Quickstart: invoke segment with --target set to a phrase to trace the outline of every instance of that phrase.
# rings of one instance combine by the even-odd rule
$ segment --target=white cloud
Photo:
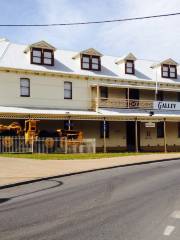
[[[180,61],[180,57],[178,51],[180,48],[180,35],[179,26],[180,16],[172,17],[139,21],[99,25],[67,27],[41,28],[36,29],[31,28],[26,31],[26,37],[29,43],[43,39],[47,41],[59,48],[77,50],[93,47],[106,54],[118,56],[122,55],[128,52],[132,52],[140,58],[157,59],[171,57]],[[158,14],[173,12],[177,12],[180,7],[180,0],[150,0],[146,1],[138,0],[82,0],[75,1],[71,0],[36,0],[36,5],[38,9],[38,22],[49,23],[79,22],[84,21],[121,18],[128,17],[144,16]]]
[[[134,52],[138,56],[143,58],[156,59],[163,58],[171,56],[180,59],[177,49],[180,49],[180,33],[178,29],[178,24],[180,17],[172,17],[139,21],[119,23],[119,24],[108,25],[104,25],[99,33],[98,38],[102,39],[102,46],[108,53],[116,55],[126,53],[130,51]],[[180,10],[180,2],[176,0],[167,1],[169,0],[151,0],[147,1],[135,0],[126,0],[126,5],[125,9],[127,18],[128,17],[145,16],[173,12],[177,12],[178,6]]]

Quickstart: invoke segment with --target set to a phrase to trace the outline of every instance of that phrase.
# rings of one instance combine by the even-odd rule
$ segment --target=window
[[[157,125],[157,138],[164,138],[164,122],[158,122]]]
[[[64,99],[72,99],[72,82],[64,82]]]
[[[30,97],[30,80],[28,79],[23,78],[21,79],[20,80],[20,96],[23,97]]]
[[[103,98],[108,98],[108,88],[106,87],[100,87],[100,97]]]
[[[53,51],[49,50],[43,50],[43,61],[44,65],[49,65],[53,66],[54,64],[54,55]]]
[[[105,137],[108,138],[109,138],[109,122],[106,121],[104,125],[104,121],[101,121],[100,124],[100,138],[104,138],[104,129],[105,131]]]
[[[125,73],[128,74],[134,74],[135,72],[134,65],[134,61],[132,60],[127,60],[125,64]]]
[[[101,64],[100,57],[98,56],[82,55],[81,60],[81,69],[89,70],[100,71],[101,69]]]
[[[37,64],[41,64],[42,60],[42,50],[40,49],[33,49],[32,52],[32,61],[30,62]]]
[[[82,67],[80,68],[85,69],[90,69],[90,56],[83,55],[82,58]]]
[[[162,77],[165,78],[177,78],[177,69],[176,65],[171,65],[163,64],[161,68],[162,73]]]
[[[92,62],[92,67],[91,65],[92,70],[100,70],[100,57],[98,57],[92,56],[91,60]]]
[[[54,54],[52,50],[44,49],[37,48],[33,48],[31,52],[31,63],[33,64],[48,65],[53,66],[54,64]]]

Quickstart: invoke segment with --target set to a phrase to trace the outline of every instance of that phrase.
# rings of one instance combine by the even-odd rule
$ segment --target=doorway
[[[131,152],[132,151],[136,151],[136,145],[135,130],[135,122],[133,121],[130,121],[126,122],[126,136],[127,146],[127,150]],[[140,122],[138,122],[137,125],[137,129],[138,149],[140,152]]]

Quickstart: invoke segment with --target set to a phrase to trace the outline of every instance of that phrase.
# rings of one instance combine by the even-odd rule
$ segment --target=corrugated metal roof
[[[102,56],[101,60],[102,64],[102,71],[94,71],[82,70],[80,67],[80,59],[72,59],[78,52],[59,50],[57,49],[55,52],[55,66],[44,66],[40,65],[30,64],[30,58],[29,54],[24,53],[24,51],[27,47],[27,45],[22,45],[8,42],[7,40],[0,40],[0,67],[11,68],[36,71],[44,71],[52,73],[61,73],[87,76],[100,77],[105,77],[113,79],[136,80],[150,81],[155,80],[154,77],[155,76],[154,71],[151,66],[158,63],[147,60],[143,60],[137,59],[135,63],[135,75],[125,74],[123,69],[122,71],[119,65],[115,63],[118,57],[106,56]],[[178,79],[166,79],[158,78],[158,82],[175,83],[180,83],[180,76],[178,73]]]

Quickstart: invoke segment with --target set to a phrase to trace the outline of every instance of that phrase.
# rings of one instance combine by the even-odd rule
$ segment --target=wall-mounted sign
[[[155,127],[155,123],[153,122],[146,122],[145,125],[146,128],[154,128]]]
[[[180,110],[180,102],[171,102],[167,101],[169,102],[165,101],[154,101],[153,104],[153,109],[162,110]]]

